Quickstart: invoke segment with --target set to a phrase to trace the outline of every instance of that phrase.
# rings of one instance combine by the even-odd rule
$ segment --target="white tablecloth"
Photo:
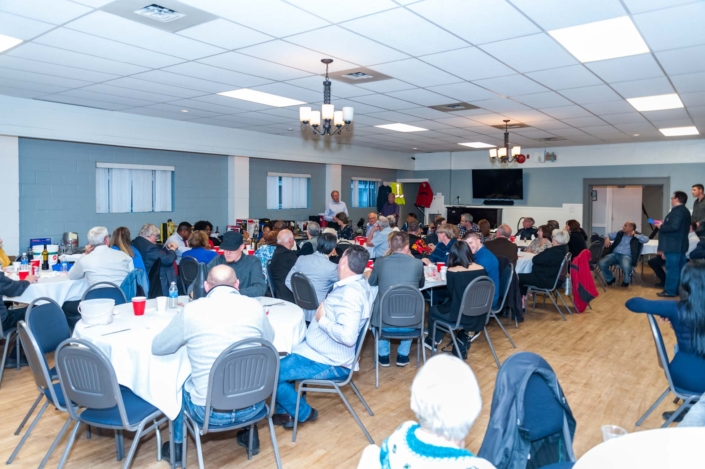
[[[532,270],[532,261],[535,254],[531,253],[525,253],[523,252],[518,254],[518,257],[516,267],[516,274],[523,273],[530,273]]]
[[[516,238],[515,243],[519,248],[524,248],[528,247],[531,243],[533,241],[529,240],[525,240],[517,239]]]
[[[656,254],[657,252],[658,244],[658,240],[650,240],[645,244],[643,245],[642,250],[642,255]]]
[[[5,301],[10,301],[29,304],[35,299],[42,297],[47,297],[56,301],[59,305],[63,305],[64,301],[80,300],[85,292],[88,288],[88,283],[86,279],[75,280],[69,280],[66,275],[57,275],[59,276],[48,278],[40,278],[37,283],[30,285],[21,296],[9,298],[4,296]]]
[[[134,316],[131,303],[117,306],[115,310],[119,313],[110,325],[98,326],[84,326],[82,320],[78,322],[74,331],[74,337],[88,340],[100,348],[106,355],[113,365],[119,384],[128,387],[140,397],[160,409],[168,417],[173,420],[181,409],[181,388],[192,371],[185,346],[174,354],[165,356],[156,356],[151,353],[151,345],[154,337],[166,327],[176,314],[177,310],[169,310],[159,313],[156,308],[156,300],[147,300],[145,316]],[[274,346],[281,352],[291,352],[292,348],[302,342],[306,331],[303,310],[294,304],[275,299],[262,297],[258,298],[265,308],[275,332]],[[180,302],[185,303],[189,300],[184,296],[179,298]],[[267,306],[274,303],[285,303]]]
[[[699,427],[687,427],[681,428],[676,427],[635,432],[600,444],[583,455],[575,464],[574,469],[624,469],[628,468],[651,469],[682,469],[703,467],[705,463],[705,446],[701,443],[705,442],[705,428]]]

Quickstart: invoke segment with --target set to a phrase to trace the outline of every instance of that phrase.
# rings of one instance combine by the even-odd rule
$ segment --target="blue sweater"
[[[457,240],[452,238],[447,245],[440,242],[437,244],[434,250],[431,254],[428,259],[433,263],[442,262],[447,262],[447,258],[450,250],[453,245]]]
[[[133,264],[135,269],[141,269],[146,271],[145,265],[142,257],[140,253],[136,248],[132,247],[132,250],[134,254],[133,258]],[[120,250],[117,246],[113,246],[112,249],[116,250]]]
[[[495,288],[493,307],[497,306],[500,294],[500,287],[499,265],[498,260],[493,253],[483,246],[473,255],[474,259],[474,262],[480,265],[486,270],[489,277],[494,282]]]
[[[193,248],[183,253],[182,258],[186,257],[190,257],[196,259],[199,263],[203,263],[207,264],[216,257],[219,255],[215,251],[206,249],[201,247]]]

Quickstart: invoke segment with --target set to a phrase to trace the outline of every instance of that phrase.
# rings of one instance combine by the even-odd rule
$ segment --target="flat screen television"
[[[474,199],[523,200],[523,169],[493,169],[483,170],[472,170],[472,190]]]

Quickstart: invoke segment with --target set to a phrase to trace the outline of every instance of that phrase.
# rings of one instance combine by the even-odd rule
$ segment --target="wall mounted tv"
[[[473,199],[523,200],[523,169],[500,169],[478,170],[472,169],[472,183]]]

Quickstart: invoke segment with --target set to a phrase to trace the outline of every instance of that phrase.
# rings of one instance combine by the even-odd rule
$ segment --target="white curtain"
[[[309,178],[293,178],[293,208],[308,208],[308,184]]]
[[[157,170],[154,173],[154,212],[172,211],[172,179],[173,171]]]
[[[110,171],[110,213],[126,213],[131,211],[131,192],[130,169],[118,169],[112,168]]]
[[[294,208],[293,187],[293,182],[294,178],[290,177],[281,177],[281,198],[282,202],[281,209],[289,209]]]
[[[352,202],[352,207],[359,207],[359,200],[358,185],[358,181],[353,179],[352,184],[352,192],[351,196]]]
[[[267,176],[267,209],[279,209],[279,176]]]
[[[96,213],[109,213],[109,203],[110,199],[109,192],[109,170],[106,168],[96,168]]]
[[[149,170],[130,170],[132,179],[132,212],[149,212],[153,211],[153,189],[152,185],[153,181],[153,171]]]

